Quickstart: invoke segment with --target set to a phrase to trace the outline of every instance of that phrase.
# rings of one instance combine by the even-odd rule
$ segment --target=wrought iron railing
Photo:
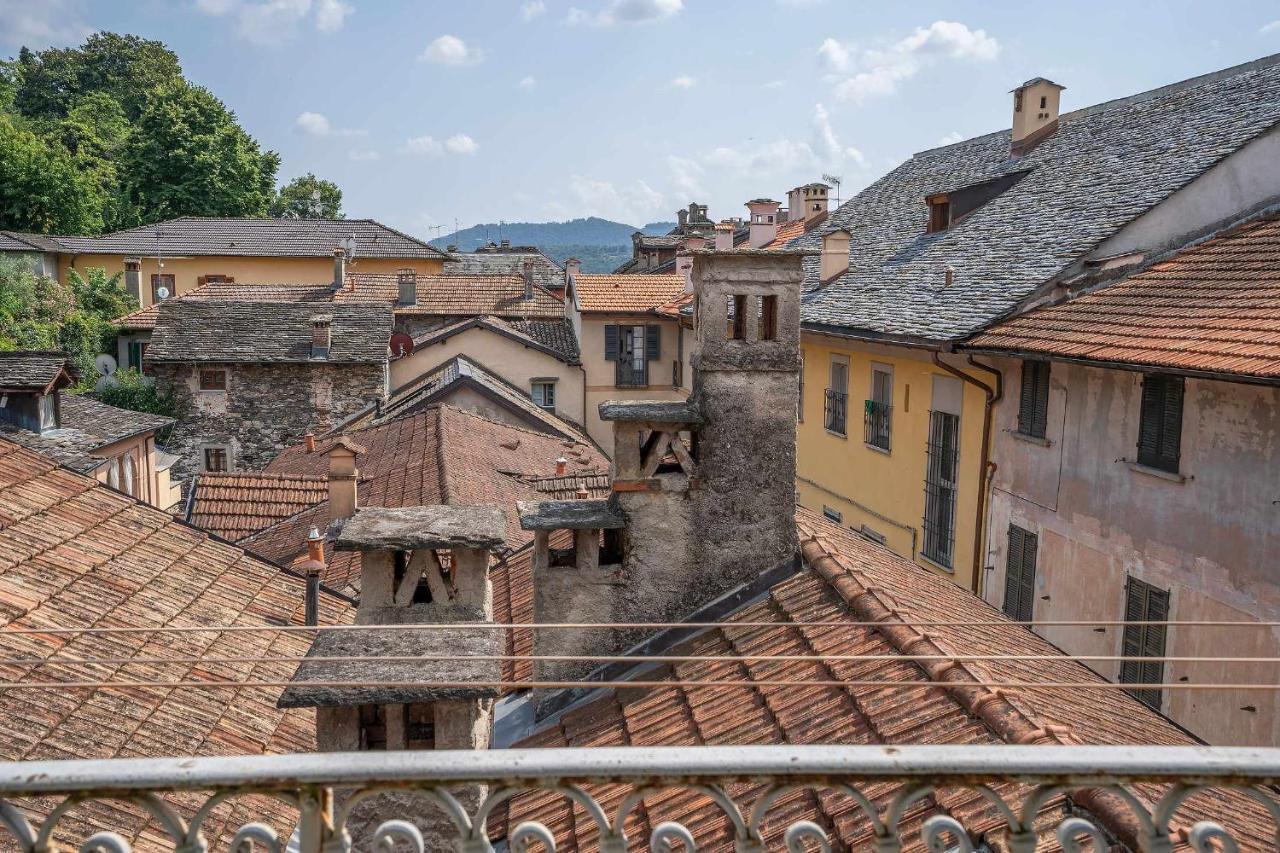
[[[864,408],[864,443],[886,451],[890,449],[891,421],[892,407],[883,403],[873,400],[866,400]]]
[[[647,362],[643,361],[638,362],[620,359],[615,364],[615,386],[620,387],[642,387],[648,385],[648,367]]]
[[[273,756],[0,763],[0,834],[0,847],[34,853],[55,850],[57,841],[108,853],[129,851],[128,840],[106,828],[85,839],[62,838],[86,823],[68,817],[83,805],[99,816],[102,801],[126,801],[153,820],[146,847],[203,852],[223,833],[237,850],[250,842],[264,849],[325,853],[360,848],[490,852],[498,839],[517,852],[538,841],[549,852],[557,844],[551,829],[537,821],[513,822],[529,803],[489,825],[508,802],[536,791],[562,795],[592,828],[587,847],[610,853],[636,849],[693,851],[712,817],[728,827],[725,836],[700,848],[758,853],[768,845],[793,851],[843,849],[856,828],[863,848],[885,853],[906,848],[973,851],[999,836],[998,847],[1020,853],[1058,844],[1066,851],[1109,850],[1116,841],[1145,851],[1168,851],[1184,844],[1195,850],[1276,849],[1280,804],[1272,787],[1280,781],[1280,749],[1181,747],[952,745],[948,746],[763,746],[341,753]],[[291,805],[290,825],[280,827],[210,818],[219,807],[253,794]],[[838,829],[780,816],[803,788],[823,792],[825,802],[847,797],[851,814]],[[688,798],[648,796],[679,787],[701,794],[700,823],[690,827],[662,815],[662,808],[690,808]],[[959,790],[973,793],[956,812],[984,822],[981,834],[939,806],[921,813],[921,804]],[[362,823],[351,816],[381,797],[391,805]],[[641,807],[651,828],[643,839],[626,837]],[[18,804],[39,803],[42,819],[29,817]],[[447,837],[421,827],[434,823]]]
[[[825,428],[829,431],[842,435],[847,435],[847,404],[848,394],[828,388],[825,393]]]

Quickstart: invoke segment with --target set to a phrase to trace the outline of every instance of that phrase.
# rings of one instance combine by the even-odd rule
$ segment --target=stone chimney
[[[851,236],[850,232],[844,229],[838,229],[823,235],[822,242],[820,269],[820,283],[824,284],[843,274],[848,271],[850,258]]]
[[[532,300],[534,293],[534,258],[526,256],[522,262],[522,271],[524,286],[524,300]]]
[[[328,359],[331,347],[332,314],[314,315],[311,319],[312,334],[310,359],[319,360]]]
[[[752,248],[760,248],[773,241],[777,235],[778,224],[777,220],[780,203],[772,199],[760,198],[745,203],[750,212],[750,232],[749,243]]]
[[[366,448],[346,436],[342,435],[336,440],[327,452],[329,464],[328,477],[328,487],[331,521],[348,519],[354,514],[358,506],[358,470],[356,466],[356,455],[367,452]]]
[[[1060,101],[1060,93],[1065,87],[1044,78],[1037,77],[1029,80],[1013,90],[1014,102],[1010,156],[1020,156],[1030,151],[1040,142],[1055,132],[1058,125]]]
[[[788,222],[803,218],[806,223],[828,212],[829,194],[829,186],[823,183],[816,182],[796,187],[788,192]]]
[[[571,257],[565,261],[565,283],[566,289],[571,280],[579,275],[581,270],[581,261],[575,257]]]
[[[688,224],[688,210],[683,208],[677,211],[677,226],[682,230],[686,228]]]
[[[417,304],[416,293],[416,270],[409,268],[402,268],[397,271],[398,296],[397,304],[401,306],[412,306]]]
[[[336,291],[341,289],[344,285],[345,281],[346,267],[346,253],[342,248],[334,249],[333,255],[334,259],[332,289]]]
[[[735,227],[733,222],[728,219],[716,224],[714,228],[714,247],[716,251],[727,251],[733,249],[733,243]]]
[[[562,456],[555,460],[555,472],[556,476],[565,476],[567,472],[567,459]]]
[[[309,431],[303,435],[305,452],[309,454],[315,452],[316,446],[314,432]]]

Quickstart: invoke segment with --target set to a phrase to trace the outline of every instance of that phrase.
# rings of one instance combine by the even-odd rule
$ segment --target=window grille
[[[958,445],[959,439],[958,431],[959,415],[931,410],[929,435],[927,447],[927,464],[925,486],[925,511],[923,521],[924,532],[922,553],[929,559],[945,568],[952,568],[954,557],[954,525],[957,494]]]

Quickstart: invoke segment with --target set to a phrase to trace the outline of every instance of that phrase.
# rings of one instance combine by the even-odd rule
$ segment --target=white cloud
[[[217,16],[235,14],[238,34],[247,41],[262,45],[277,45],[297,37],[300,27],[308,23],[321,33],[335,33],[344,27],[347,16],[353,13],[353,7],[341,0],[196,0],[196,8],[207,14]]]
[[[868,49],[857,55],[850,47],[828,37],[817,50],[823,63],[830,71],[845,73],[857,69],[854,74],[836,82],[835,93],[838,99],[855,103],[893,94],[900,83],[915,76],[926,66],[942,59],[965,61],[992,61],[998,56],[1000,47],[997,41],[980,29],[971,29],[963,23],[939,20],[926,27],[922,27],[886,48]]]
[[[1264,25],[1260,28],[1259,32],[1264,34],[1279,30],[1280,30],[1280,18]]]
[[[520,7],[520,13],[523,20],[529,21],[546,13],[546,7],[543,0],[527,0],[527,2],[522,3]]]
[[[535,88],[537,84],[536,79],[532,76],[525,76],[517,84],[519,88],[527,90]]]
[[[949,145],[963,141],[965,137],[957,131],[953,131],[940,138],[938,144],[941,146]]]
[[[348,158],[353,161],[361,162],[366,161],[375,161],[380,160],[381,156],[377,151],[369,149],[354,149],[348,152]]]
[[[83,22],[81,4],[75,0],[0,0],[0,45],[16,48],[24,45],[36,49],[52,45],[62,45],[78,43],[91,33],[92,29]]]
[[[767,89],[782,89],[785,85],[785,81],[780,79],[774,80],[762,84],[762,88]]]
[[[642,180],[620,187],[611,182],[574,175],[569,180],[569,188],[576,202],[567,208],[573,211],[575,216],[594,215],[625,223],[639,225],[653,220],[663,210],[663,196]]]
[[[767,143],[733,146],[721,146],[710,151],[704,158],[706,163],[737,175],[748,176],[792,176],[841,167],[862,168],[865,164],[865,156],[858,148],[842,144],[834,130],[829,113],[823,104],[815,104],[812,118],[810,139],[780,138]]]
[[[458,66],[479,63],[483,58],[483,52],[467,45],[462,39],[452,35],[447,34],[439,37],[430,43],[418,57],[419,61],[427,61],[437,64]]]
[[[684,10],[683,0],[608,0],[602,7],[594,11],[584,10],[571,6],[566,21],[571,24],[582,24],[594,26],[611,26],[618,23],[629,24],[637,24],[650,23],[670,18]]]
[[[705,169],[695,160],[670,154],[667,158],[668,167],[671,175],[671,185],[680,198],[704,198],[707,194],[701,180]]]
[[[814,110],[813,126],[819,154],[825,164],[835,165],[845,162],[850,162],[859,166],[865,164],[865,157],[859,149],[851,146],[842,146],[832,126],[828,112],[823,104],[817,103]]]
[[[451,153],[468,155],[473,154],[478,150],[478,145],[470,136],[460,133],[447,138],[445,146]]]
[[[366,136],[368,131],[357,129],[334,128],[327,116],[314,112],[302,112],[295,121],[295,126],[308,135],[323,137],[329,136],[342,137]]]
[[[439,156],[443,151],[443,146],[430,135],[407,138],[400,149],[402,153],[413,155],[422,155]]]
[[[670,85],[675,88],[686,89],[690,89],[694,87],[697,82],[695,78],[686,75],[682,75],[671,80]]]

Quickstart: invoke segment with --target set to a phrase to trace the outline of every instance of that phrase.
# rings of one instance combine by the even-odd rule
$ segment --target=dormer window
[[[929,215],[927,229],[927,233],[933,233],[947,229],[951,221],[951,206],[949,196],[945,193],[939,193],[926,198],[929,209]]]

